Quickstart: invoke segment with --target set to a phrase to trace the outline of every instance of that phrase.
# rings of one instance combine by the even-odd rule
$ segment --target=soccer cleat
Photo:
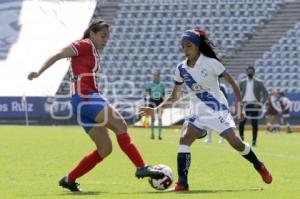
[[[189,187],[187,186],[185,186],[181,184],[178,182],[177,182],[174,187],[170,189],[170,191],[179,192],[189,191]]]
[[[135,175],[137,178],[141,178],[148,177],[155,179],[160,179],[164,177],[166,175],[160,171],[155,169],[148,165],[145,166],[141,168],[137,168]]]
[[[61,187],[68,189],[73,192],[81,192],[82,190],[80,188],[78,183],[74,182],[67,182],[67,176],[64,176],[59,182],[59,186],[63,186]]]
[[[258,173],[260,174],[262,178],[265,183],[270,184],[272,181],[272,176],[271,174],[265,166],[263,163],[259,168],[258,170],[257,168]]]

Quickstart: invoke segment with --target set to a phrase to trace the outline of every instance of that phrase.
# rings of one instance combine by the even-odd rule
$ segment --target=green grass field
[[[11,126],[0,126],[0,138],[1,142],[0,149],[0,199],[27,198],[49,199],[88,198],[103,198],[107,199],[124,198],[132,199],[136,198],[153,199],[179,198],[232,199],[295,199],[300,198],[300,133],[286,134],[273,134],[259,133],[258,147],[254,149],[258,155],[262,159],[272,172],[275,181],[270,185],[265,185],[253,167],[227,144],[217,144],[218,136],[214,135],[214,142],[210,144],[204,143],[200,139],[192,145],[192,162],[190,170],[189,182],[191,191],[186,193],[174,193],[157,191],[151,188],[146,179],[139,180],[134,177],[135,168],[121,151],[116,143],[115,137],[111,132],[114,148],[113,153],[92,171],[78,180],[85,192],[77,194],[71,193],[58,186],[58,180],[70,170],[85,154],[94,149],[93,144],[80,127],[33,127]],[[149,140],[149,129],[142,129],[130,128],[130,132],[141,151],[146,161],[150,164],[157,164],[161,163],[169,165],[173,170],[175,183],[177,179],[176,164],[177,145],[180,133],[178,129],[164,129],[164,140]],[[251,134],[247,131],[246,136],[250,140]]]

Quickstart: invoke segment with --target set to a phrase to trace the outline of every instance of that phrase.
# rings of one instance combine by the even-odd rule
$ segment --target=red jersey
[[[274,94],[270,94],[270,96],[268,98],[268,103],[267,114],[270,115],[278,115],[279,111],[280,113],[280,108],[278,106],[278,96],[277,98]]]
[[[70,66],[71,71],[72,85],[72,93],[78,92],[83,94],[87,94],[92,91],[93,92],[98,92],[98,80],[100,68],[100,55],[97,51],[94,45],[90,39],[82,39],[71,43],[70,47],[71,47],[75,54],[71,59],[71,68]]]

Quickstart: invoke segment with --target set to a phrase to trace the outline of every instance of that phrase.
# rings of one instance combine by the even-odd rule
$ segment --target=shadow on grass
[[[239,192],[249,192],[262,191],[262,188],[250,188],[248,189],[229,189],[213,190],[214,189],[210,190],[191,190],[187,192],[180,192],[178,193],[187,194],[196,194],[200,193],[205,194],[211,194],[222,193]]]
[[[182,192],[175,192],[170,190],[162,191],[145,192],[135,193],[126,193],[129,194],[139,194],[143,193],[150,194],[164,194],[168,193],[185,194],[213,194],[222,193],[239,192],[250,192],[261,191],[264,189],[260,188],[250,188],[248,189],[230,189],[210,190],[193,190]],[[119,193],[122,194],[127,194],[125,193]]]
[[[51,193],[47,194],[34,194],[30,196],[41,196],[39,197],[46,196],[51,196],[49,195],[55,196],[53,195],[58,196],[79,196],[100,195],[107,194],[108,192],[91,191],[90,191],[87,191],[83,192],[64,192],[55,194]]]
[[[250,188],[248,189],[233,189],[209,190],[192,190],[185,192],[176,192],[168,190],[164,191],[159,191],[139,192],[129,192],[111,193],[109,194],[124,195],[132,195],[151,194],[166,194],[170,193],[179,194],[216,194],[221,193],[240,192],[247,192],[251,191],[252,192],[257,191],[261,191],[264,189],[260,188]],[[110,192],[91,191],[88,191],[84,192],[65,192],[57,194],[37,194],[33,196],[40,196],[40,197],[44,196],[48,196],[50,195],[55,196],[53,195],[60,196],[79,196],[77,197],[83,196],[81,197],[88,196],[92,196],[108,194]]]
[[[100,195],[107,194],[108,192],[92,191],[85,191],[81,192],[68,192],[57,194],[55,195],[66,196],[72,196],[70,195],[75,196],[81,196],[96,195]]]

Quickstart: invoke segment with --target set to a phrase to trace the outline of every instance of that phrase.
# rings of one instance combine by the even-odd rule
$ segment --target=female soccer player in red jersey
[[[75,182],[77,178],[81,177],[88,172],[112,152],[112,143],[108,134],[107,128],[111,129],[116,135],[119,146],[137,168],[135,175],[139,178],[147,177],[158,178],[162,178],[164,174],[146,165],[139,151],[133,142],[130,136],[127,132],[127,124],[119,113],[109,102],[109,101],[99,94],[97,84],[97,76],[100,66],[99,62],[100,54],[104,48],[109,38],[109,25],[100,19],[94,19],[84,33],[83,38],[77,41],[71,43],[71,44],[52,56],[43,64],[38,72],[31,72],[27,75],[29,80],[39,77],[43,72],[57,61],[64,58],[71,58],[72,87],[72,104],[73,110],[77,115],[80,124],[96,145],[96,149],[87,155],[80,161],[78,165],[59,181],[59,185],[72,191],[81,191],[79,184]]]

